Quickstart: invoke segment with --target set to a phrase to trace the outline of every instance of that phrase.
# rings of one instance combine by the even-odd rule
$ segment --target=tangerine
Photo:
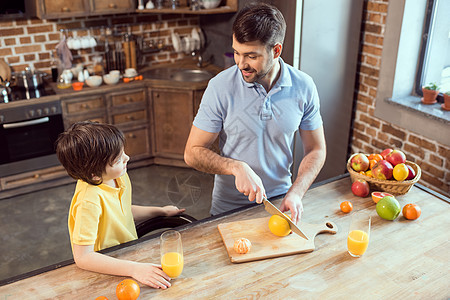
[[[370,162],[370,160],[375,160],[377,162],[381,160],[383,160],[383,156],[380,154],[370,154],[368,157]]]
[[[393,175],[394,179],[398,181],[402,181],[406,179],[407,178],[409,174],[409,170],[405,163],[396,164],[393,170]]]
[[[119,300],[136,300],[138,297],[140,293],[140,288],[137,282],[131,279],[125,279],[118,284],[116,288],[116,295]]]
[[[372,159],[370,160],[369,161],[369,169],[373,169],[372,168],[377,162],[377,160]]]
[[[347,213],[351,212],[353,210],[353,206],[351,202],[349,201],[345,201],[340,204],[340,208],[342,212]]]
[[[405,218],[409,220],[414,220],[419,218],[421,214],[421,210],[419,206],[415,204],[406,204],[403,208],[402,213]]]
[[[287,220],[286,221],[283,217],[276,215],[272,215],[270,219],[269,220],[268,227],[269,225],[269,230],[274,234],[282,237],[288,235],[291,231],[290,226]]]
[[[251,248],[251,243],[248,239],[244,238],[240,238],[236,240],[235,239],[234,248],[235,252],[239,254],[244,254],[249,252]]]

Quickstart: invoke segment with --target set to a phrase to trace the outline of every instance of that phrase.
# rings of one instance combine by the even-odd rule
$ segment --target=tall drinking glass
[[[354,257],[360,257],[366,252],[369,242],[371,221],[371,217],[367,214],[362,212],[353,212],[347,240],[347,248],[350,255]]]
[[[163,270],[169,277],[174,278],[178,277],[182,272],[184,264],[182,244],[181,238],[181,234],[177,231],[173,230],[169,230],[162,233],[160,240],[161,265]]]

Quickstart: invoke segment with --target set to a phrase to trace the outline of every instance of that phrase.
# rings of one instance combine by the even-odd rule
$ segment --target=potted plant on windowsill
[[[444,104],[441,105],[442,109],[448,111],[450,111],[450,91],[447,91],[447,92],[443,94],[444,100]]]
[[[435,83],[431,83],[427,85],[423,87],[422,86],[423,98],[420,100],[425,104],[433,104],[437,102],[436,98],[439,93],[439,88]]]

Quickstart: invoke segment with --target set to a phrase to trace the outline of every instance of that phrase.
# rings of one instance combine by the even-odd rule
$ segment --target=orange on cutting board
[[[276,215],[272,215],[270,219],[269,220],[268,227],[269,225],[269,230],[274,234],[281,237],[288,235],[291,231],[290,226],[287,220],[286,220],[280,216]]]

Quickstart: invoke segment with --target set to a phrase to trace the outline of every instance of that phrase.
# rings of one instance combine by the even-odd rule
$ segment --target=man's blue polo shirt
[[[246,162],[262,180],[268,198],[286,193],[291,185],[291,175],[290,168],[293,162],[293,155],[292,151],[295,132],[300,128],[304,130],[314,130],[320,127],[322,123],[318,93],[312,78],[306,74],[286,64],[280,58],[281,72],[280,77],[268,94],[262,85],[255,83],[249,83],[245,82],[240,71],[236,65],[221,72],[210,81],[202,99],[199,110],[192,125],[202,130],[213,133],[219,133],[219,144],[222,156]],[[234,175],[216,175],[212,198],[211,214],[218,214],[250,203],[247,198],[236,190]]]

